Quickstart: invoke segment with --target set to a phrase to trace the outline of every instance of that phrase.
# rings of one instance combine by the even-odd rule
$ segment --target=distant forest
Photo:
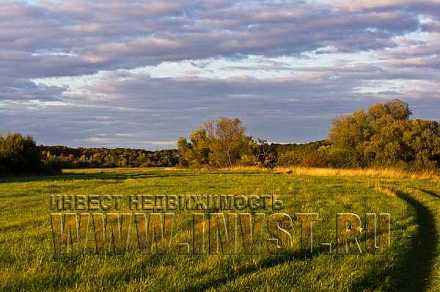
[[[102,148],[74,148],[63,146],[48,146],[40,145],[38,148],[41,154],[41,159],[48,164],[57,166],[57,168],[101,168],[124,167],[171,167],[178,166],[180,161],[179,153],[177,149],[150,151],[142,149],[118,148],[114,149]],[[259,157],[262,163],[266,166],[275,166],[279,157],[283,158],[283,154],[287,152],[294,151],[299,153],[315,151],[321,146],[328,145],[328,142],[324,141],[313,142],[305,144],[278,144],[274,143],[270,144],[265,143],[259,144]],[[289,164],[289,161],[284,162]]]
[[[215,168],[240,166],[253,166],[269,168],[280,166],[332,167],[337,168],[394,167],[419,170],[440,170],[440,124],[435,121],[410,119],[411,112],[407,104],[399,100],[394,100],[389,102],[374,104],[366,110],[359,110],[350,115],[340,117],[334,120],[327,139],[320,141],[303,144],[275,144],[248,136],[240,120],[236,118],[222,118],[213,121],[209,121],[191,133],[189,139],[182,137],[177,142],[177,149],[153,151],[141,149],[71,148],[63,146],[37,146],[33,139],[19,134],[10,134],[0,137],[0,175],[43,174],[58,173],[64,168],[148,167],[168,167]]]
[[[41,154],[43,160],[50,161],[62,168],[96,168],[127,167],[169,167],[178,165],[179,158],[177,150],[167,150],[149,151],[142,149],[116,148],[117,149],[97,148],[73,148],[62,146],[43,146],[39,146]]]

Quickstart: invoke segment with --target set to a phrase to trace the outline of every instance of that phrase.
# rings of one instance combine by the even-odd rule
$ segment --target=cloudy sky
[[[422,1],[412,0],[291,0],[244,1],[234,0],[174,0],[170,1],[76,0],[60,1],[43,0],[11,1],[0,0],[0,132],[19,132],[33,136],[39,144],[60,144],[72,146],[90,146],[154,148],[173,148],[178,136],[185,136],[204,121],[224,116],[240,117],[251,135],[279,142],[302,142],[325,138],[332,119],[378,101],[399,98],[408,102],[417,118],[440,120],[440,0]]]

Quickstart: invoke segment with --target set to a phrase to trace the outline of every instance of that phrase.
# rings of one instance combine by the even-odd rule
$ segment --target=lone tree
[[[241,122],[238,118],[224,118],[213,121],[208,121],[200,128],[192,132],[189,142],[186,138],[180,138],[177,143],[180,159],[180,165],[186,167],[190,166],[195,167],[205,166],[222,167],[230,167],[242,163],[250,164],[255,162],[255,158],[252,151],[254,146],[254,142],[251,137],[246,135],[246,131]]]

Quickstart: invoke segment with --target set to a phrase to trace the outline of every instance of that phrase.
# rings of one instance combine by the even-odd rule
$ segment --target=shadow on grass
[[[440,195],[430,190],[424,189],[417,189],[425,193],[426,194],[438,199],[440,199]]]
[[[49,176],[28,176],[16,177],[0,178],[0,183],[30,182],[35,182],[48,180],[52,181],[95,180],[115,180],[138,179],[152,178],[173,177],[194,176],[194,174],[187,173],[171,172],[164,172],[154,171],[146,173],[138,173],[134,168],[133,172],[126,173],[108,172],[98,171],[94,173],[72,173]]]
[[[137,179],[154,178],[177,177],[192,177],[201,175],[205,172],[191,172],[165,171],[160,169],[156,169],[146,172],[141,172],[137,169],[133,167],[133,171],[127,172],[117,172],[116,168],[114,172],[101,171],[97,170],[96,172],[90,173],[85,172],[83,173],[70,173],[54,175],[17,176],[5,177],[0,177],[0,183],[32,182],[44,181],[48,180],[53,181],[94,180],[116,180]],[[261,172],[255,172],[247,171],[239,172],[215,171],[208,174],[221,175],[253,176],[261,175]]]
[[[218,288],[243,276],[249,275],[256,272],[292,261],[308,261],[321,255],[330,255],[328,247],[324,246],[314,247],[313,253],[297,251],[289,251],[276,255],[269,255],[255,264],[250,264],[240,267],[233,272],[228,272],[215,279],[210,279],[203,282],[196,283],[181,290],[186,291],[200,291],[212,288]],[[140,282],[144,279],[146,271],[151,268],[161,266],[171,266],[176,264],[176,257],[181,257],[188,260],[189,265],[194,263],[189,260],[202,256],[189,256],[170,254],[166,253],[157,253],[149,255],[148,259],[141,261],[134,265],[129,265],[125,270],[119,270],[114,273],[110,273],[104,276],[102,280],[109,286],[125,283],[135,280]],[[78,254],[72,254],[54,255],[52,259],[55,262],[67,265],[78,265],[83,261],[83,257],[104,255],[110,258],[123,258],[128,255],[125,251],[108,251],[101,253],[96,253],[93,248],[85,252],[80,251]],[[76,282],[71,282],[68,287],[72,287]],[[57,288],[67,288],[62,286],[57,286]],[[50,283],[51,287],[57,283]],[[139,250],[140,254],[143,251]],[[203,277],[203,274],[198,275]],[[335,257],[339,257],[337,254]]]
[[[390,276],[392,287],[387,287],[388,290],[399,291],[425,291],[429,286],[429,282],[436,254],[436,248],[438,237],[436,232],[435,219],[434,215],[427,207],[410,195],[401,191],[394,191],[397,196],[408,204],[414,209],[418,228],[415,236],[411,239],[409,248],[402,254],[398,258],[394,266],[388,275],[380,275],[372,269],[361,281],[356,283],[351,287],[356,291],[361,291],[365,289],[372,289],[376,288],[378,283],[383,282],[385,276]]]
[[[230,282],[240,277],[248,275],[259,271],[266,268],[270,268],[279,265],[292,261],[310,260],[312,258],[321,254],[328,254],[328,247],[320,247],[314,249],[312,254],[306,255],[304,252],[300,251],[295,252],[291,251],[286,252],[282,254],[272,255],[262,260],[257,264],[253,265],[248,265],[241,267],[235,272],[225,276],[212,280],[208,282],[204,282],[198,283],[188,288],[184,289],[184,291],[201,291],[206,290],[212,288],[217,288]]]

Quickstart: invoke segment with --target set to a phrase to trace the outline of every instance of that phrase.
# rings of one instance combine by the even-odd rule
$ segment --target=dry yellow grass
[[[316,168],[299,167],[285,168],[275,168],[275,170],[280,173],[285,173],[295,175],[323,176],[346,176],[350,177],[359,176],[365,177],[384,178],[397,178],[420,179],[433,179],[437,180],[440,179],[437,173],[433,171],[419,172],[411,172],[400,169],[387,168],[349,169]]]
[[[341,176],[354,177],[356,176],[378,178],[397,178],[420,179],[430,179],[439,180],[440,178],[438,172],[432,171],[408,171],[396,168],[364,168],[366,169],[358,168],[347,169],[325,168],[301,167],[278,167],[273,170],[278,173],[283,173],[300,176],[302,175],[309,176]],[[253,166],[236,166],[231,168],[225,168],[220,170],[237,171],[258,171],[265,172],[270,171],[270,169]]]
[[[393,197],[397,196],[396,195],[396,194],[393,190],[383,187],[379,185],[377,185],[373,188],[377,191],[384,194],[385,195]]]
[[[364,168],[366,169],[358,168],[347,169],[325,168],[301,167],[278,167],[273,170],[278,173],[284,173],[299,176],[339,176],[354,177],[358,176],[361,177],[384,178],[396,178],[419,179],[427,179],[440,180],[439,172],[433,171],[411,171],[395,168]],[[256,166],[235,166],[230,168],[221,168],[222,171],[249,171],[270,172],[270,169]],[[171,167],[166,169],[172,169]]]
[[[234,166],[230,168],[222,168],[219,170],[236,171],[255,171],[266,172],[270,171],[270,169],[262,167],[254,166]]]
[[[389,178],[425,179],[440,180],[439,173],[434,171],[408,171],[396,168],[368,168],[364,169],[360,168],[346,169],[324,168],[302,167],[278,167],[273,170],[277,173],[283,173],[298,176],[337,176],[356,177]],[[82,169],[78,170],[72,169],[62,171],[65,173],[74,173],[79,172],[86,173],[107,172],[111,172],[115,170],[119,172],[131,172],[134,168],[115,168],[113,169]],[[236,166],[229,168],[222,168],[217,170],[234,172],[243,171],[249,171],[268,172],[272,171],[271,169],[254,166]],[[165,168],[156,168],[158,170],[174,171],[185,170],[177,167],[167,167]],[[213,170],[208,168],[198,168],[194,171],[201,172],[209,172]],[[148,171],[154,170],[155,168],[135,168],[138,171],[144,169]]]

